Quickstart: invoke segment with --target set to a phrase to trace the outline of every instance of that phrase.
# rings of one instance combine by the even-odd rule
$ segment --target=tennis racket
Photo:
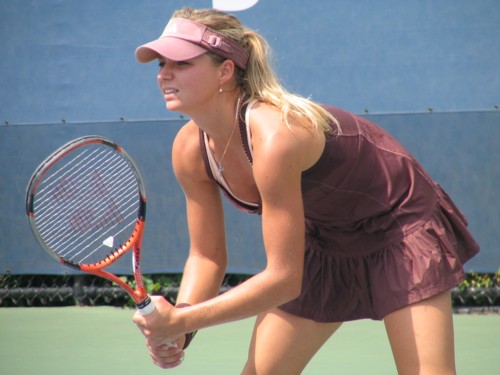
[[[26,195],[26,209],[32,231],[44,250],[65,266],[105,278],[119,285],[131,296],[140,312],[145,315],[154,311],[155,307],[148,295],[144,285],[140,266],[142,241],[146,214],[146,196],[144,184],[136,164],[124,150],[111,140],[98,136],[85,136],[68,142],[46,158],[35,171],[28,184]],[[136,290],[106,269],[132,249],[132,271],[136,282]]]

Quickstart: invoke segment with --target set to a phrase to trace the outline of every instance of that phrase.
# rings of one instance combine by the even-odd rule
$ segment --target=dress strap
[[[251,141],[252,137],[250,125],[250,112],[253,106],[258,100],[253,100],[243,108],[245,113],[244,118],[240,118],[239,127],[240,125],[240,132],[241,138],[245,153],[250,163],[253,164],[253,153]]]
[[[216,159],[209,146],[209,138],[207,134],[200,129],[199,130],[199,136],[200,148],[206,171],[208,176],[217,183],[228,199],[240,210],[247,212],[260,214],[261,210],[260,204],[245,201],[237,197],[231,190],[223,175],[218,172]],[[248,157],[247,147],[244,142],[245,151]],[[240,125],[242,123],[240,115]]]

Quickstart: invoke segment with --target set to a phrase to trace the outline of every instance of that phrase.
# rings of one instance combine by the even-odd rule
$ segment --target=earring
[[[219,93],[222,93],[223,91],[223,89],[221,88],[219,88]]]

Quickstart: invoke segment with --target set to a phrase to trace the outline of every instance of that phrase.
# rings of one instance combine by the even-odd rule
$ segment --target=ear
[[[220,66],[220,86],[222,86],[230,81],[234,76],[235,70],[235,66],[233,61],[229,59],[226,59]]]

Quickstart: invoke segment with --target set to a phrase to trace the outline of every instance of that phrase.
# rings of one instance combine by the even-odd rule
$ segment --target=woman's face
[[[166,106],[169,111],[177,111],[187,114],[191,113],[217,95],[220,86],[219,79],[219,68],[207,54],[204,54],[195,58],[184,61],[174,61],[161,57],[158,59],[160,68],[157,77],[158,84],[161,91],[166,102]]]

